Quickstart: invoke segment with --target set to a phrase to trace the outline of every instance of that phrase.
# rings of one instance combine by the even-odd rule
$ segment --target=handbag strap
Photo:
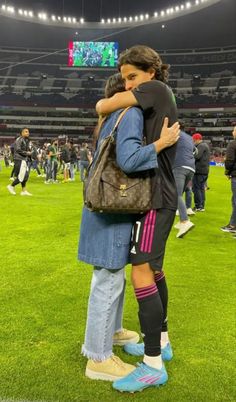
[[[129,107],[125,108],[119,115],[113,128],[110,134],[110,136],[113,136],[114,138],[114,134],[119,124],[123,117],[126,113],[131,107],[130,105]]]
[[[126,113],[131,107],[130,105],[129,107],[128,107],[123,110],[122,111],[119,115],[113,128],[109,135],[105,138],[111,137],[112,140],[114,140],[114,136],[117,128],[121,120]],[[89,165],[87,169],[87,176],[93,164],[94,160],[89,164]]]

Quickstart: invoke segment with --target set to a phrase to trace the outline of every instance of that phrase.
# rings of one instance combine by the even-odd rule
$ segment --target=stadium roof
[[[15,46],[49,48],[66,48],[68,40],[104,40],[119,41],[121,50],[138,43],[148,45],[160,49],[183,49],[226,46],[235,44],[236,30],[235,24],[236,6],[236,0],[216,0],[217,3],[199,11],[166,21],[163,25],[160,21],[151,24],[138,27],[134,25],[122,30],[117,26],[111,24],[110,29],[88,29],[75,26],[64,28],[53,26],[42,25],[19,21],[0,15],[0,46]],[[120,15],[123,17],[125,13],[134,15],[147,12],[151,15],[156,8],[160,9],[165,5],[165,10],[172,5],[181,4],[185,5],[189,2],[177,0],[153,0],[146,2],[139,0],[134,1],[120,0],[52,0],[39,1],[25,0],[15,0],[16,6],[28,7],[35,10],[48,13],[61,10],[61,15],[74,11],[76,16],[83,14],[85,20],[99,20],[102,15],[106,18]],[[215,0],[190,0],[191,5],[202,1],[210,2]],[[14,6],[14,0],[10,2]]]
[[[188,1],[174,0],[150,0],[146,1],[142,0],[129,1],[125,0],[39,0],[2,0],[2,2],[18,8],[23,8],[32,9],[38,12],[46,12],[58,15],[67,15],[83,17],[86,21],[99,21],[103,18],[126,17],[149,13],[151,15],[155,12],[169,7],[173,7],[181,4],[185,5]],[[192,4],[194,4],[196,0],[192,0]],[[200,4],[202,0],[198,0]]]

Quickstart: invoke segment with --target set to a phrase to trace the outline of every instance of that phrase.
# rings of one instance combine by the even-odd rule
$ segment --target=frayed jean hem
[[[112,351],[108,352],[101,354],[103,353],[97,353],[91,352],[86,349],[84,345],[82,345],[81,354],[89,359],[96,361],[103,361],[109,358],[113,355],[113,353]]]

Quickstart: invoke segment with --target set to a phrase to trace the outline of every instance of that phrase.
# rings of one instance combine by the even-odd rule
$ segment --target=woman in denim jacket
[[[129,261],[129,253],[132,228],[136,215],[98,213],[90,211],[84,207],[81,222],[78,259],[94,266],[88,308],[85,341],[81,351],[88,359],[85,375],[90,378],[113,381],[130,373],[135,367],[122,361],[111,352],[113,344],[121,345],[138,342],[140,336],[135,332],[122,329],[122,319],[125,285],[125,266]],[[158,167],[157,153],[166,147],[173,145],[179,139],[179,126],[177,122],[168,129],[168,119],[165,119],[161,134],[161,138],[153,143],[146,146],[142,146],[143,136],[143,115],[139,107],[132,107],[126,112],[118,126],[116,141],[117,162],[122,170],[129,173],[152,169]],[[101,142],[112,130],[121,111],[116,111],[107,118],[100,129],[97,145],[97,151]],[[114,93],[124,91],[124,85],[120,74],[116,74],[108,79],[105,91],[106,97],[111,97]],[[96,160],[96,151],[94,158]]]

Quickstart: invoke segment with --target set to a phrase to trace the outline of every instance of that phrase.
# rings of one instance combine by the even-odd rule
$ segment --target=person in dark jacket
[[[29,165],[31,158],[32,150],[30,150],[29,129],[24,127],[21,131],[21,135],[17,138],[15,142],[14,153],[14,169],[15,179],[12,184],[7,186],[8,191],[13,195],[16,195],[15,186],[21,183],[22,188],[21,195],[24,196],[29,196],[33,195],[26,190],[26,184],[28,180],[29,176]]]
[[[193,189],[195,206],[195,210],[199,212],[205,212],[205,189],[209,171],[210,150],[208,145],[202,140],[202,135],[199,133],[195,133],[192,137],[194,144],[197,148],[197,152],[195,155],[195,173],[193,177]]]
[[[232,133],[233,135],[234,140],[229,143],[227,147],[226,153],[225,164],[225,175],[229,178],[231,182],[232,198],[232,212],[229,223],[228,225],[221,227],[221,230],[225,232],[236,233],[236,126],[235,126]]]

